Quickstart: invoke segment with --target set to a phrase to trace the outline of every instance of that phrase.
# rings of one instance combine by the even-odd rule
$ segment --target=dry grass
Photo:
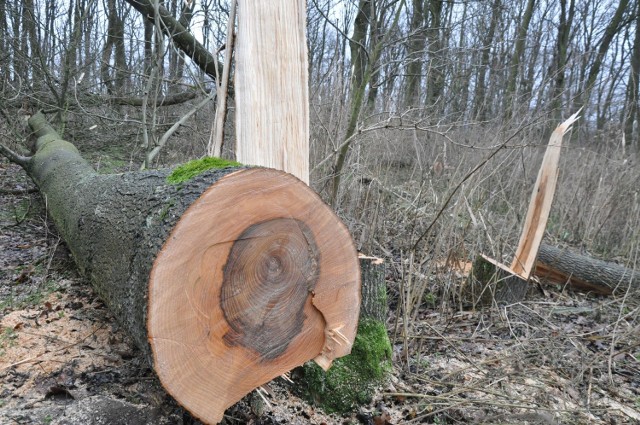
[[[554,287],[535,287],[525,303],[498,305],[478,311],[466,311],[459,295],[469,263],[477,254],[484,253],[509,263],[513,256],[530,196],[548,138],[544,122],[529,125],[429,127],[415,131],[415,120],[386,119],[387,128],[362,132],[350,157],[338,211],[350,228],[360,249],[387,260],[391,313],[388,325],[396,347],[397,380],[385,400],[400,409],[401,423],[629,423],[640,421],[640,324],[638,295],[612,299],[593,297]],[[572,247],[590,255],[619,262],[630,268],[640,267],[640,166],[636,152],[623,152],[618,137],[607,139],[585,134],[585,130],[574,130],[562,153],[558,189],[544,239],[549,244]],[[330,150],[320,144],[315,158],[330,156]],[[323,126],[316,126],[317,140],[323,139]],[[327,188],[321,177],[316,187],[321,193]],[[324,167],[318,175],[328,175],[331,170]]]

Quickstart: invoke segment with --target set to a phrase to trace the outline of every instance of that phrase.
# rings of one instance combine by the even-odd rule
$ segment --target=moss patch
[[[336,360],[327,373],[314,363],[307,363],[304,368],[304,389],[307,397],[328,412],[346,413],[361,405],[368,403],[372,397],[376,386],[382,382],[386,375],[391,369],[391,346],[384,323],[366,319],[360,321],[356,338],[350,355]]]
[[[167,183],[174,184],[178,184],[187,181],[209,169],[215,169],[241,166],[241,164],[237,162],[214,157],[205,157],[200,159],[190,161],[175,168],[172,172],[166,179]]]

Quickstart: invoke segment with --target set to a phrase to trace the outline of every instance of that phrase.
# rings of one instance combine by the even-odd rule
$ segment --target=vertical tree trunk
[[[115,0],[108,0],[106,14],[107,12],[107,32],[104,49],[103,50],[101,60],[100,70],[102,82],[109,94],[113,93],[114,89],[114,82],[111,76],[110,67],[112,52],[115,43],[116,21],[116,15],[117,13],[115,4]],[[145,37],[146,35],[146,26],[145,28]]]
[[[634,122],[640,126],[640,120],[638,102],[638,98],[640,91],[640,1],[636,0],[635,9],[635,33],[633,45],[633,49],[631,55],[631,69],[628,80],[626,93],[625,106],[623,118],[624,125],[625,141],[627,145],[631,145],[634,141],[639,147],[638,136],[638,132],[634,133]]]
[[[350,98],[350,103],[347,127],[344,138],[344,142],[338,151],[338,155],[334,166],[331,191],[330,203],[335,208],[337,205],[342,171],[346,161],[348,152],[359,121],[366,90],[373,72],[373,68],[377,62],[381,52],[383,44],[387,38],[397,27],[403,7],[403,2],[396,8],[394,17],[389,27],[384,30],[385,36],[372,46],[369,52],[362,77],[362,81],[355,72],[358,66],[355,63],[352,67],[352,82]],[[354,81],[360,81],[360,86],[354,86]],[[360,0],[363,2],[367,0]]]
[[[352,69],[351,76],[352,97],[354,91],[358,90],[362,85],[365,78],[365,74],[367,67],[368,58],[367,49],[367,35],[373,19],[372,10],[372,0],[359,0],[358,5],[358,10],[354,21],[353,32],[349,42]]]
[[[444,64],[443,39],[442,17],[444,1],[440,0],[430,0],[428,5],[429,27],[427,32],[428,50],[428,57],[429,57],[427,78],[426,97],[426,105],[430,107],[434,106],[438,101],[443,92],[444,86]]]
[[[171,49],[169,52],[170,56],[170,75],[172,80],[177,83],[183,78],[184,66],[185,64],[183,55],[175,49]],[[185,29],[190,30],[190,26],[196,5],[196,1],[188,1],[183,3],[181,9],[178,21]],[[173,86],[175,88],[175,92],[181,92],[181,87],[177,84]]]
[[[502,0],[494,0],[491,10],[491,16],[486,35],[482,40],[480,66],[479,64],[474,97],[474,108],[473,115],[477,120],[482,121],[486,120],[486,115],[487,111],[486,104],[486,73],[489,68],[491,48],[493,44],[495,32],[502,14]]]
[[[262,0],[258,1],[240,0],[238,4],[238,35],[236,45],[235,101],[236,107],[236,129],[237,139],[236,156],[239,162],[285,170],[309,184],[309,105],[307,49],[305,34],[306,24],[306,2],[302,0]],[[274,48],[278,49],[278,55],[271,54]]]
[[[567,57],[575,10],[575,0],[570,0],[567,11],[567,0],[560,0],[560,13],[555,55],[554,60],[554,88],[552,94],[552,98],[551,107],[556,121],[560,122],[562,119],[562,99],[565,88],[565,70],[567,62]]]
[[[40,40],[39,40],[36,27],[38,23],[36,11],[34,4],[34,0],[24,0],[25,12],[26,14],[23,29],[27,33],[29,41],[29,49],[30,53],[29,57],[37,59],[41,58],[40,45]],[[35,59],[30,67],[32,73],[34,86],[38,87],[42,82],[42,69],[40,63],[43,63]]]
[[[509,64],[509,72],[505,95],[505,104],[504,108],[505,114],[505,118],[511,117],[514,110],[514,104],[517,95],[516,86],[517,80],[520,73],[520,64],[525,48],[529,27],[536,4],[536,0],[527,0],[527,4],[525,8],[524,14],[519,26],[512,58]]]
[[[115,92],[122,93],[125,87],[127,71],[126,58],[125,43],[124,34],[125,36],[124,20],[121,15],[122,11],[116,8],[116,13],[114,19],[113,38],[114,36],[114,54],[115,74],[114,72]]]
[[[421,97],[422,77],[422,69],[426,38],[424,30],[425,21],[424,8],[424,0],[412,0],[412,8],[409,26],[409,34],[407,43],[406,68],[406,75],[404,95],[404,106],[415,106]]]
[[[6,4],[4,1],[0,1],[0,52],[7,52],[9,49],[8,25],[9,23],[7,19],[6,8]],[[4,64],[0,69],[0,92],[4,92],[5,85],[10,77],[9,72],[10,67],[10,63],[9,54],[5,59],[4,54],[1,57]]]
[[[153,30],[154,27],[151,21],[147,20],[144,20],[144,73],[146,76],[150,76],[152,66],[153,58],[153,50],[152,46]]]
[[[16,9],[20,8],[20,13],[15,13],[13,23],[15,44],[14,51],[20,53],[15,55],[14,56],[14,72],[13,81],[21,84],[25,81],[31,81],[27,68],[28,65],[25,59],[29,57],[28,46],[28,34],[26,30],[28,15],[27,3],[22,3],[22,7],[20,7],[19,3],[16,3]]]

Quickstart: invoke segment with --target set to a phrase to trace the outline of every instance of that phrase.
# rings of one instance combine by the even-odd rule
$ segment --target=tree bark
[[[640,1],[636,1],[634,14],[635,18],[635,33],[630,62],[631,62],[631,70],[629,74],[626,93],[624,113],[623,117],[625,140],[626,145],[631,145],[634,140],[634,122],[640,125],[639,107],[638,107],[640,88]],[[637,141],[638,137],[637,130],[635,134],[636,140],[636,145],[640,146]]]
[[[546,244],[542,244],[538,255],[535,272],[538,277],[550,280],[557,283],[568,284],[575,288],[605,295],[616,294],[623,294],[628,290],[637,293],[640,282],[640,272],[620,265],[577,254],[568,250],[559,248]]]
[[[567,64],[568,54],[571,38],[571,31],[573,24],[573,20],[575,12],[575,1],[571,0],[567,8],[567,0],[560,0],[560,12],[556,46],[556,50],[554,58],[554,87],[552,93],[551,107],[556,121],[561,121],[563,109],[562,100],[565,89],[565,69]]]
[[[424,24],[425,20],[424,11],[424,0],[412,0],[412,9],[409,24],[409,34],[407,38],[406,73],[404,97],[404,103],[405,107],[415,106],[421,98],[422,76],[422,69],[426,38],[424,32]]]
[[[79,268],[152,363],[165,389],[195,416],[207,423],[219,422],[225,409],[256,387],[311,359],[327,369],[335,358],[348,354],[355,338],[360,300],[358,256],[345,226],[309,187],[289,174],[265,168],[230,167],[210,170],[179,184],[168,183],[169,170],[99,176],[71,144],[61,139],[40,113],[28,120],[37,138],[35,154],[23,166],[40,189],[59,232],[68,245]]]
[[[444,1],[440,0],[430,0],[428,5],[429,27],[427,31],[427,38],[429,45],[429,71],[427,77],[428,81],[426,93],[426,106],[435,106],[444,92],[445,74],[444,68],[445,64],[443,48],[444,44],[443,39],[442,17],[444,6]]]
[[[482,41],[481,51],[482,51],[480,63],[478,71],[474,97],[474,110],[473,115],[477,121],[485,121],[487,116],[486,86],[485,77],[490,68],[490,55],[496,29],[502,16],[502,0],[494,0],[491,10],[491,16],[488,29],[485,36]]]

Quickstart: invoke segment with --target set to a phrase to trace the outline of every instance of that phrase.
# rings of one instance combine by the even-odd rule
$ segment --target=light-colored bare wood
[[[355,339],[360,303],[360,272],[357,253],[347,229],[330,209],[307,185],[289,174],[271,169],[256,168],[237,171],[222,178],[201,195],[183,214],[154,262],[149,285],[148,334],[153,353],[155,369],[164,387],[187,409],[207,424],[221,421],[224,410],[256,387],[314,358],[325,369],[335,358],[348,354]]]
[[[306,2],[302,0],[238,0],[238,34],[236,42],[235,98],[236,104],[236,133],[237,137],[236,158],[241,163],[268,167],[286,171],[309,184],[309,110],[307,48],[305,36],[306,28]]]
[[[515,257],[510,268],[516,274],[528,281],[532,271],[540,244],[544,233],[555,192],[558,174],[558,167],[562,144],[564,134],[569,130],[571,126],[578,118],[579,111],[555,129],[550,138],[538,175],[531,198]]]

